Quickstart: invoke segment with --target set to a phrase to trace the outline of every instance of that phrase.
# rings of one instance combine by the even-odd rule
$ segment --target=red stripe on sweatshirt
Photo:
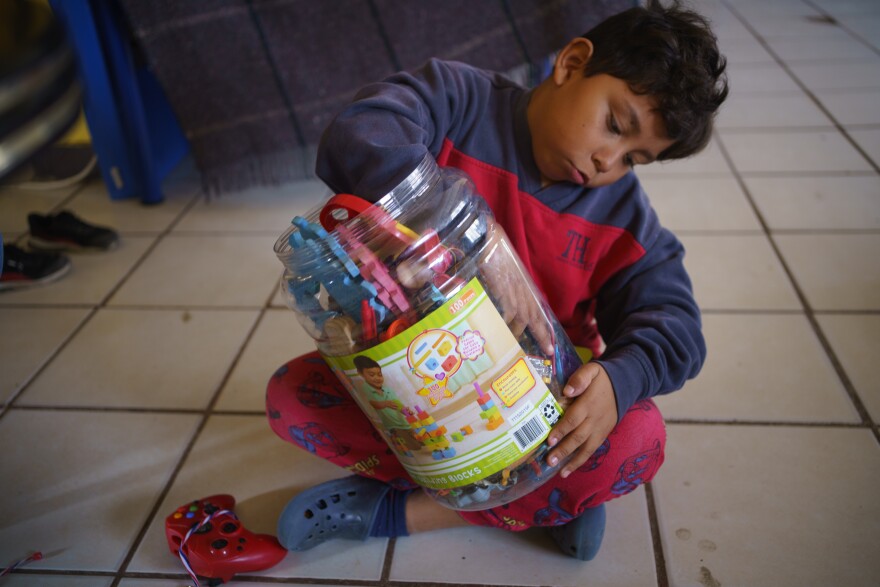
[[[517,175],[488,164],[455,149],[454,145],[447,139],[438,157],[439,165],[459,168],[468,174],[504,229],[527,269],[576,344],[591,344],[596,332],[584,322],[592,320],[592,309],[587,302],[593,299],[601,288],[615,273],[639,260],[646,252],[632,233],[618,227],[593,223],[576,215],[556,212],[529,194],[520,190]]]

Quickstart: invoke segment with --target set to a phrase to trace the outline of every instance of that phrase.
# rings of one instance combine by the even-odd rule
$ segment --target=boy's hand
[[[553,448],[547,457],[547,461],[551,466],[568,455],[574,453],[573,457],[560,472],[561,477],[565,478],[573,471],[583,465],[605,440],[618,422],[616,399],[610,379],[599,363],[591,362],[580,367],[570,378],[562,393],[568,398],[575,398],[568,406],[563,417],[550,433],[548,444]]]

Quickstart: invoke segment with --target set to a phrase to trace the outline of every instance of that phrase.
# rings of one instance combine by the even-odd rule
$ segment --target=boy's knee
[[[311,353],[290,360],[275,371],[268,381],[265,396],[265,410],[271,427],[278,435],[287,440],[286,430],[291,420],[301,420],[309,409],[315,407],[321,408],[342,403],[345,399],[334,384],[335,378],[320,358]]]
[[[612,444],[616,444],[617,456],[620,463],[611,487],[611,493],[617,496],[623,495],[635,490],[638,486],[651,481],[664,461],[666,440],[665,424],[658,408],[652,400],[644,400],[633,405],[627,412],[609,439]]]

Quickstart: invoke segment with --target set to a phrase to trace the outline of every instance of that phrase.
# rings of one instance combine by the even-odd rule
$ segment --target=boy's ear
[[[560,85],[576,74],[582,76],[585,67],[593,53],[593,45],[591,41],[582,37],[577,37],[567,44],[557,55],[554,66],[552,77],[556,84]]]

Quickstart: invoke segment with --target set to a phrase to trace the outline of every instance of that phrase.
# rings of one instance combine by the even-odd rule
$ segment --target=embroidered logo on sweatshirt
[[[558,257],[558,259],[568,264],[584,270],[591,270],[595,264],[587,261],[587,254],[590,238],[572,229],[566,233],[567,243],[563,252]]]

